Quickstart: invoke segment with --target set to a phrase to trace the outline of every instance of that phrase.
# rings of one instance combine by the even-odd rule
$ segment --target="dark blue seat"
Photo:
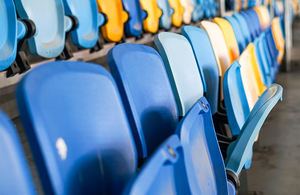
[[[274,72],[272,76],[273,81],[274,81],[277,74],[279,68],[278,59],[279,51],[277,50],[275,42],[271,28],[271,26],[265,30],[265,34],[266,40],[270,53],[270,54],[272,61],[272,66],[274,70]]]
[[[245,40],[245,38],[239,25],[237,20],[234,17],[230,16],[226,16],[224,17],[227,21],[228,20],[232,27],[236,38],[237,43],[238,43],[240,54],[243,52],[246,47],[247,46]]]
[[[141,35],[143,31],[143,21],[147,16],[147,14],[145,10],[142,10],[139,0],[122,0],[123,7],[124,9],[129,15],[130,16],[128,20],[124,25],[125,29],[125,32],[127,36],[132,36],[137,37]]]
[[[80,62],[61,61],[46,64],[38,67],[27,74],[18,85],[16,96],[20,114],[40,176],[45,194],[89,194],[94,193],[120,194],[136,170],[137,166],[136,150],[131,132],[122,102],[115,83],[108,71],[99,65]]]
[[[244,36],[246,47],[251,41],[252,43],[251,36],[251,35],[249,27],[248,27],[246,19],[239,13],[234,13],[233,16],[237,21],[240,27],[240,29]]]
[[[138,151],[138,157],[145,158],[152,154],[155,149],[168,137],[174,133],[178,120],[178,113],[176,104],[170,83],[162,60],[158,53],[151,47],[135,44],[120,44],[115,47],[108,53],[107,58],[108,63],[113,76],[115,79],[122,98]]]
[[[29,195],[36,194],[29,168],[26,159],[25,154],[23,151],[21,143],[16,130],[13,125],[5,114],[0,110],[0,154],[1,158],[0,163],[0,194],[20,194]]]
[[[98,13],[97,4],[96,0],[75,1],[73,0],[63,0],[65,15],[73,15],[77,17],[78,21],[78,27],[76,30],[72,31],[71,30],[72,40],[75,46],[82,48],[90,48],[94,47],[98,40],[99,32],[99,27],[103,25],[105,21],[104,15],[100,13]]]
[[[213,115],[217,113],[220,105],[220,76],[220,72],[218,66],[213,49],[211,45],[210,40],[208,36],[204,30],[197,27],[190,26],[186,26],[181,29],[182,34],[187,38],[191,45],[193,49],[196,60],[198,65],[203,71],[204,76],[207,90],[205,95],[208,100],[210,104],[211,110]]]
[[[243,19],[245,19],[250,31],[251,37],[251,42],[256,38],[257,34],[256,30],[255,25],[253,22],[253,19],[252,18],[247,12],[243,11],[239,13],[245,18]]]

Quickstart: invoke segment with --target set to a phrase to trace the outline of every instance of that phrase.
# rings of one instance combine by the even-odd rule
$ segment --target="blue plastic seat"
[[[77,29],[71,32],[73,44],[78,47],[81,48],[93,48],[98,40],[99,32],[99,27],[103,25],[105,21],[105,18],[103,14],[99,13],[98,14],[97,4],[96,0],[87,0],[83,1],[79,0],[63,0],[64,7],[65,11],[65,15],[73,15],[77,17],[78,21],[79,24]]]
[[[274,72],[272,76],[273,81],[274,81],[277,74],[279,67],[278,60],[277,56],[278,57],[279,52],[276,47],[275,41],[272,33],[271,26],[265,30],[265,34],[266,40],[270,53],[270,54],[272,61],[272,66],[274,70]]]
[[[65,44],[65,40],[66,32],[70,30],[73,24],[70,18],[65,15],[63,3],[61,0],[15,0],[17,11],[21,19],[31,19],[35,23],[36,29],[36,33],[33,37],[28,40],[29,47],[31,54],[40,56],[46,58],[54,58],[60,55],[64,48]]]
[[[0,110],[0,153],[1,157],[0,164],[0,194],[24,194],[29,195],[36,194],[29,168],[26,159],[25,154],[23,151],[21,143],[16,130],[13,125],[5,114]]]
[[[41,179],[44,191],[48,194],[88,194],[95,193],[120,194],[136,170],[137,166],[136,150],[134,146],[134,142],[124,108],[116,85],[112,77],[106,69],[99,65],[80,62],[60,61],[42,65],[28,73],[19,83],[16,94],[19,111]]]
[[[241,11],[240,13],[244,18],[246,20],[246,24],[248,25],[250,31],[251,37],[251,42],[254,41],[254,40],[257,36],[259,34],[257,34],[255,25],[252,18],[249,13],[248,13],[245,11]]]
[[[247,22],[243,16],[239,13],[234,13],[233,16],[237,21],[240,27],[241,32],[243,33],[246,45],[246,46],[251,42],[252,42],[250,30],[247,24]]]
[[[181,120],[176,129],[176,133],[179,137],[183,149],[184,157],[188,179],[192,193],[193,194],[227,194],[231,195],[236,194],[235,192],[238,186],[238,182],[234,184],[234,181],[227,181],[224,163],[220,150],[213,125],[210,107],[205,97],[202,97],[190,110],[185,117]],[[233,174],[239,175],[239,171]],[[237,175],[236,177],[237,181],[238,181]]]
[[[178,120],[178,114],[177,107],[167,73],[162,60],[157,51],[150,47],[136,44],[120,44],[111,49],[107,56],[107,60],[112,74],[115,79],[121,95],[125,108],[135,141],[139,157],[145,158],[152,154],[155,149],[168,137],[174,133]]]
[[[155,36],[154,41],[159,52],[164,62],[165,67],[170,81],[177,105],[179,113],[179,116],[183,117],[196,102],[203,96],[206,89],[205,79],[202,68],[198,66],[194,55],[193,50],[188,40],[184,36],[173,33],[163,32]]]
[[[13,0],[7,0],[3,1],[0,1],[0,21],[1,25],[0,32],[0,71],[7,69],[15,60],[17,51],[17,42],[18,40],[23,38],[25,34],[26,30],[24,24],[20,21],[17,20],[16,12],[15,7]]]
[[[210,40],[208,36],[204,30],[197,27],[190,26],[186,26],[181,29],[182,34],[187,38],[191,45],[193,49],[196,59],[198,66],[202,68],[204,74],[207,91],[205,95],[210,105],[211,109],[213,115],[217,113],[219,105],[220,99],[220,72],[215,56]]]
[[[246,47],[247,46],[245,40],[245,38],[239,25],[237,20],[235,20],[237,19],[231,16],[226,16],[224,17],[227,21],[228,20],[232,27],[238,44],[239,48],[240,54],[243,52]]]
[[[194,11],[192,13],[192,21],[195,22],[196,22],[203,18],[204,12],[203,5],[199,4],[199,2],[198,2],[199,0],[190,0],[190,4],[194,7]]]
[[[139,0],[122,0],[122,2],[124,9],[130,16],[128,20],[124,25],[125,29],[125,34],[128,36],[132,36],[137,37],[141,35],[143,31],[143,21],[147,16],[147,14],[145,10],[142,10]]]
[[[170,7],[169,2],[168,0],[157,0],[157,4],[158,6],[162,11],[162,15],[159,20],[159,24],[160,28],[167,30],[169,30],[171,28],[172,24],[171,18],[174,13],[174,9]]]
[[[250,14],[250,15],[252,19],[254,25],[255,25],[257,36],[259,36],[259,35],[262,31],[262,30],[258,14],[255,10],[251,9],[246,11]]]
[[[136,177],[128,186],[123,194],[135,195],[148,194],[162,195],[169,194],[178,195],[182,194],[187,195],[192,194],[190,189],[189,182],[187,178],[183,150],[177,135],[173,135],[163,142],[151,157],[145,164],[140,171]]]
[[[282,88],[280,85],[274,84],[267,88],[255,104],[251,112],[248,105],[246,95],[243,84],[241,76],[240,65],[236,60],[232,65],[227,71],[224,77],[224,97],[227,115],[230,128],[232,136],[238,135],[238,139],[229,145],[227,151],[226,168],[227,168],[233,171],[237,171],[241,170],[243,166],[247,169],[251,166],[252,150],[252,146],[267,116],[271,110],[282,97]],[[236,157],[245,159],[245,164],[238,164],[238,161],[234,160],[230,160],[230,158],[236,158]]]
[[[209,0],[198,0],[199,4],[202,5],[204,11],[204,15],[206,18],[210,18],[212,15],[211,11],[210,2]]]

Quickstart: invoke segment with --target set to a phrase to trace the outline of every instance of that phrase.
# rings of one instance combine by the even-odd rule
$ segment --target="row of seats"
[[[274,82],[278,66],[280,49],[276,45],[276,39],[284,47],[280,26],[276,18],[271,22],[268,11],[263,5],[252,9],[223,18],[214,18],[213,22],[202,21],[200,27],[186,26],[182,28],[182,35],[168,32],[163,32],[156,35],[154,41],[158,51],[148,46],[125,43],[117,45],[108,52],[107,60],[111,74],[99,65],[82,62],[59,61],[46,64],[31,70],[18,85],[16,98],[23,125],[29,141],[44,189],[46,194],[85,194],[89,193],[114,194],[235,194],[239,186],[239,175],[242,169],[251,167],[252,146],[268,114],[282,97],[282,87]],[[5,115],[0,113],[0,130],[3,146],[0,151],[6,157],[1,162],[1,192],[12,194],[34,194],[34,187],[16,131]],[[222,125],[229,124],[230,132],[223,131]],[[263,83],[265,78],[269,83]],[[15,188],[17,182],[20,187]]]
[[[0,71],[10,68],[7,76],[12,76],[18,73],[22,73],[30,69],[29,62],[24,51],[24,43],[27,39],[31,55],[38,56],[44,58],[51,58],[68,59],[73,56],[71,48],[69,44],[66,40],[67,34],[71,34],[73,44],[80,49],[91,49],[92,52],[100,50],[103,46],[104,40],[110,42],[119,42],[125,35],[129,37],[140,37],[144,31],[150,33],[156,33],[160,28],[168,30],[173,26],[180,27],[182,23],[187,24],[201,20],[204,16],[208,18],[216,16],[217,6],[215,0],[112,0],[108,1],[104,0],[89,0],[85,1],[73,0],[1,0],[0,5],[0,20],[2,25],[0,33]]]

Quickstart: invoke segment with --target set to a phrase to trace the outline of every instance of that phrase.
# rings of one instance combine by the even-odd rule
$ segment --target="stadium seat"
[[[65,46],[65,42],[66,32],[70,31],[73,25],[71,18],[65,15],[63,1],[47,0],[15,0],[16,8],[19,15],[21,19],[29,19],[33,21],[36,27],[36,33],[33,37],[28,40],[29,47],[31,54],[40,56],[46,58],[55,58],[59,56],[62,52]]]
[[[180,1],[181,0],[169,0],[169,3],[172,8],[173,8],[174,12],[174,14],[172,16],[172,24],[177,27],[180,27],[183,21],[183,17],[184,9],[181,4]]]
[[[88,194],[95,193],[120,194],[136,170],[137,166],[136,149],[124,108],[116,85],[112,77],[106,69],[98,65],[81,62],[61,61],[42,65],[29,72],[19,83],[16,94],[16,98],[22,122],[29,141],[36,165],[38,169],[44,191],[48,194]]]
[[[221,82],[220,88],[221,86],[221,92],[220,96],[222,102],[224,98],[223,95],[223,77],[225,73],[230,66],[231,65],[229,52],[222,32],[219,26],[215,23],[207,21],[202,21],[200,27],[205,30],[205,31],[208,35],[210,39],[211,44],[214,51],[215,56],[217,60],[219,68],[219,70],[221,69]]]
[[[74,45],[80,48],[93,48],[96,44],[98,40],[99,32],[99,27],[103,25],[105,21],[105,18],[103,14],[99,13],[98,14],[97,4],[96,0],[77,1],[71,0],[63,0],[64,7],[65,11],[65,15],[75,15],[78,20],[78,24],[79,24],[77,29],[73,31],[71,31],[72,39]]]
[[[277,17],[272,20],[272,26],[271,28],[275,43],[277,50],[279,51],[278,56],[278,64],[281,64],[282,60],[284,55],[285,41],[283,37],[280,25],[280,18]]]
[[[165,32],[157,34],[154,39],[155,44],[163,60],[175,98],[177,104],[179,116],[183,118],[193,105],[204,95],[204,91],[206,88],[204,82],[204,77],[202,71],[198,70],[202,67],[198,66],[191,46],[187,39],[183,36],[174,33]]]
[[[145,31],[151,33],[155,33],[158,31],[159,25],[159,19],[162,15],[162,11],[158,6],[156,0],[140,0],[141,5],[143,9],[147,12],[147,16],[145,20],[143,22],[143,26]]]
[[[262,26],[262,31],[263,31],[270,26],[271,23],[270,18],[269,12],[265,6],[261,5],[259,6],[257,6],[253,8],[257,13],[259,17],[260,22]]]
[[[226,20],[222,18],[215,17],[213,20],[214,23],[218,24],[218,25],[222,31],[229,53],[231,62],[229,63],[232,63],[239,57],[240,53],[237,41],[236,40],[234,32],[229,22]]]
[[[191,22],[192,13],[194,9],[195,8],[191,5],[189,0],[180,0],[180,2],[183,8],[184,8],[183,17],[183,23],[186,24],[190,24]]]
[[[11,64],[15,61],[17,53],[17,41],[21,39],[25,36],[26,30],[25,26],[22,22],[17,20],[17,17],[15,7],[13,0],[6,0],[0,2],[0,22],[2,25],[0,29],[0,71],[7,69]]]
[[[229,21],[230,24],[234,32],[235,37],[238,44],[240,54],[246,47],[245,38],[239,25],[237,20],[234,17],[230,16],[225,16],[224,18],[228,21]]]
[[[123,195],[130,195],[153,194],[157,195],[172,194],[183,194],[188,195],[192,194],[189,183],[186,173],[186,168],[184,160],[184,156],[182,147],[177,135],[173,135],[163,142],[141,169],[135,178],[127,187]]]
[[[123,36],[124,32],[124,24],[128,19],[128,15],[123,9],[122,3],[121,0],[113,0],[109,1],[101,0],[97,0],[99,13],[100,12],[106,15],[106,17],[110,20],[107,20],[106,24],[101,27],[101,30],[103,38],[107,41],[117,42],[121,40]]]
[[[126,44],[128,43],[115,46],[107,55],[107,61],[113,76],[116,81],[128,118],[132,131],[139,157],[141,158],[140,161],[150,156],[153,152],[164,140],[175,132],[175,129],[178,122],[178,114],[177,107],[170,83],[162,60],[158,53],[152,47],[135,44]]]
[[[219,100],[221,92],[220,89],[221,69],[219,69],[218,63],[213,50],[208,36],[204,30],[200,28],[191,26],[186,26],[182,28],[181,33],[187,38],[191,45],[193,49],[196,59],[198,66],[203,70],[203,74],[206,79],[202,82],[206,84],[206,93],[205,95],[210,105],[212,115],[216,114],[219,109],[220,104],[220,100]]]
[[[158,6],[162,11],[162,15],[159,20],[159,27],[163,29],[168,30],[171,28],[172,24],[171,18],[174,13],[174,9],[170,7],[169,2],[168,0],[157,0],[157,4]]]
[[[210,1],[209,0],[197,0],[200,2],[201,1],[202,2],[201,6],[202,5],[204,9],[204,16],[207,18],[209,18],[213,15],[211,14]]]
[[[243,33],[246,45],[246,46],[252,41],[251,39],[251,35],[250,30],[248,26],[247,22],[243,16],[239,13],[234,13],[233,16],[238,22],[239,25],[242,33]]]
[[[190,0],[190,4],[194,7],[194,11],[192,13],[192,20],[193,22],[197,22],[198,20],[202,19],[204,13],[203,8],[198,2],[198,0]]]
[[[14,127],[14,125],[4,113],[0,109],[0,153],[1,157],[0,164],[0,194],[22,194],[31,195],[36,194],[35,188],[33,182],[24,152],[23,153],[22,145],[18,136],[17,130]]]
[[[249,29],[251,37],[251,42],[254,41],[254,40],[257,36],[258,35],[256,31],[255,25],[251,16],[247,12],[243,11],[239,13],[246,21],[246,23]]]
[[[128,13],[130,17],[129,17],[128,21],[124,24],[125,28],[125,34],[130,37],[137,37],[141,35],[143,31],[143,21],[147,16],[147,15],[146,11],[142,10],[139,0],[122,0],[124,10]]]
[[[229,124],[233,136],[238,135],[237,139],[228,146],[227,153],[227,157],[225,161],[226,169],[239,172],[243,167],[247,169],[251,166],[252,146],[260,130],[260,129],[269,113],[272,109],[282,97],[282,93],[283,89],[280,85],[276,84],[271,85],[260,97],[251,110],[247,103],[247,100],[245,91],[247,87],[244,82],[242,72],[243,67],[236,60],[224,75],[224,97]],[[245,164],[238,162],[240,161],[245,162]]]

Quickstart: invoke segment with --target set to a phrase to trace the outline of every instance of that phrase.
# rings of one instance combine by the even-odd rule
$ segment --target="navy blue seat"
[[[16,96],[22,122],[30,144],[31,148],[39,173],[45,194],[103,194],[120,194],[136,170],[137,166],[137,157],[133,139],[123,105],[115,83],[108,71],[99,65],[80,62],[61,61],[46,64],[38,67],[27,74],[18,85]]]
[[[20,194],[29,195],[36,194],[29,168],[26,159],[25,155],[23,151],[21,143],[16,130],[13,125],[5,114],[0,110],[0,154],[1,158],[0,163],[0,194]]]
[[[108,63],[113,76],[115,79],[121,95],[136,144],[139,158],[145,158],[152,154],[155,149],[168,137],[174,133],[178,120],[178,112],[175,100],[165,67],[161,58],[157,52],[152,47],[135,44],[120,44],[115,47],[108,53],[107,58]]]
[[[142,10],[139,0],[122,0],[123,7],[124,9],[129,15],[130,16],[128,20],[124,25],[125,29],[125,32],[127,36],[132,36],[137,37],[141,35],[143,30],[143,21],[147,16],[147,14],[145,10]]]

